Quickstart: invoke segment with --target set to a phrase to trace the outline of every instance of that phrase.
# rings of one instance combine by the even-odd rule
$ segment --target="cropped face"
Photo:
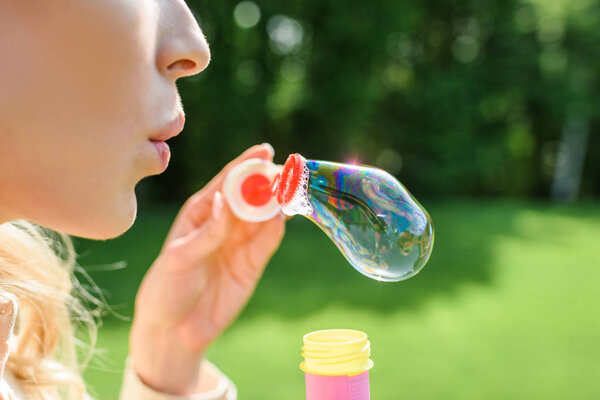
[[[161,173],[165,169],[169,154],[161,151],[165,146],[151,141],[175,135],[183,128],[183,113],[176,85],[176,79],[198,73],[207,66],[210,56],[205,38],[184,1],[177,0],[1,0],[0,8],[0,221],[26,219],[51,228],[79,236],[101,239],[118,236],[130,227],[136,216],[135,185],[145,177]]]

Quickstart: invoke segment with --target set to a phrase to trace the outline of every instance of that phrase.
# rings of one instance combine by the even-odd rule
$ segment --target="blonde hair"
[[[11,350],[6,366],[19,382],[28,399],[42,400],[55,399],[77,400],[90,399],[82,375],[94,353],[99,316],[105,304],[94,296],[75,278],[75,272],[82,272],[88,280],[87,274],[76,263],[76,253],[71,238],[66,234],[55,232],[26,221],[20,220],[0,224],[0,290],[13,294],[17,299],[19,307],[11,344]],[[78,338],[82,332],[87,333],[89,344]],[[80,350],[85,350],[84,360],[79,362]]]

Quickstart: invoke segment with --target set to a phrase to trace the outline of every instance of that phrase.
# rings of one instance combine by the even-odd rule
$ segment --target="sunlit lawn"
[[[436,241],[431,261],[419,275],[402,283],[380,283],[364,277],[349,266],[329,239],[307,220],[299,216],[290,221],[284,242],[272,261],[251,302],[237,322],[212,346],[207,356],[238,384],[240,399],[288,400],[304,399],[304,377],[299,368],[302,335],[313,330],[332,328],[355,328],[369,333],[375,366],[371,374],[372,399],[596,399],[600,397],[600,221],[600,206],[589,205],[568,207],[510,203],[458,202],[426,204],[436,226]],[[177,209],[142,211],[134,227],[121,238],[106,242],[77,242],[83,255],[79,263],[97,269],[99,264],[125,260],[129,263],[126,269],[92,273],[98,284],[112,294],[107,298],[122,314],[130,316],[134,295],[144,272],[156,255]],[[128,324],[109,317],[100,331],[100,347],[107,349],[104,362],[96,362],[85,376],[101,400],[117,399],[123,362],[127,352]]]

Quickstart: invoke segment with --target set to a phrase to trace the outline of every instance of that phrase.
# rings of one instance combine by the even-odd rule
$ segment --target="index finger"
[[[206,215],[206,210],[210,208],[209,206],[216,191],[220,191],[225,178],[231,169],[245,160],[253,158],[261,158],[267,160],[272,160],[274,154],[274,150],[270,144],[266,143],[265,144],[253,146],[228,164],[203,188],[190,197],[184,204],[175,219],[172,227],[167,236],[165,243],[188,233],[200,224],[203,215]]]
[[[272,161],[274,154],[273,147],[267,143],[253,146],[236,158],[230,162],[207,184],[200,190],[190,197],[189,202],[192,208],[193,204],[205,198],[211,198],[217,190],[220,190],[226,177],[230,170],[244,161],[253,158],[261,158],[270,161]]]

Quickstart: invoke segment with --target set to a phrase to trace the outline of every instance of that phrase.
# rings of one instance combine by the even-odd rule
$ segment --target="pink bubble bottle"
[[[305,372],[306,394],[306,400],[370,400],[369,371],[373,365],[370,355],[370,344],[366,333],[354,330],[342,329],[316,331],[303,336],[302,354],[305,360],[299,366]]]

